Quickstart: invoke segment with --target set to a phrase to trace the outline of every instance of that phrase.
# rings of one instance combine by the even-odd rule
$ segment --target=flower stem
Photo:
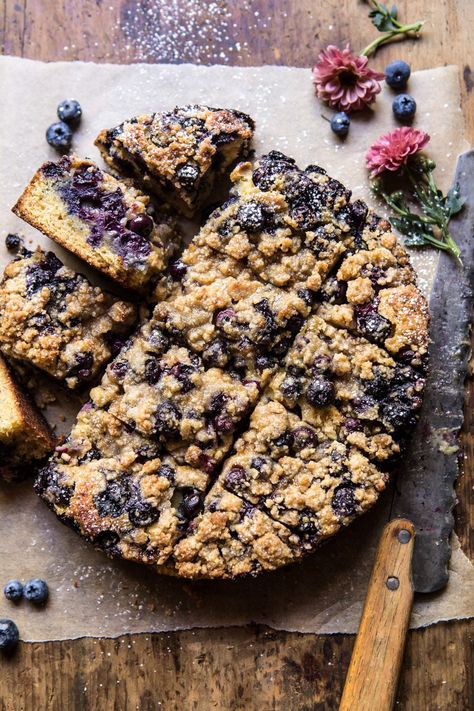
[[[397,22],[398,28],[387,32],[383,33],[369,44],[360,54],[362,56],[369,56],[375,53],[379,47],[391,41],[398,35],[409,35],[413,34],[418,35],[425,21],[418,21],[404,26]]]

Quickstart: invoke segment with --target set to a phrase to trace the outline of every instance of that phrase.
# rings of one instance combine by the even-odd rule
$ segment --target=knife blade
[[[461,195],[467,199],[464,208],[450,223],[450,230],[462,253],[462,266],[450,255],[441,252],[430,301],[431,316],[429,362],[425,393],[419,419],[398,473],[390,518],[406,518],[414,523],[416,533],[413,557],[413,584],[416,592],[429,593],[442,589],[448,581],[448,566],[451,553],[450,538],[454,523],[453,509],[457,501],[454,486],[458,473],[459,446],[458,437],[463,420],[464,385],[467,374],[470,351],[470,336],[474,299],[474,149],[459,156],[454,183],[460,183]]]

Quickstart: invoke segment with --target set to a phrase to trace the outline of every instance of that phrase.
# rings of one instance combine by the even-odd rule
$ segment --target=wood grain
[[[41,644],[21,644],[13,658],[0,660],[0,711],[150,710],[162,709],[240,709],[266,711],[274,709],[331,711],[337,709],[354,639],[351,635],[322,636],[279,633],[259,628],[198,630],[172,634],[127,636],[114,640],[89,639]],[[0,0],[0,45],[3,53],[50,61],[75,59],[100,62],[193,62],[250,65],[273,64],[311,66],[322,46],[349,41],[359,50],[375,36],[367,17],[367,4],[361,0],[231,0],[141,0]],[[443,624],[409,634],[396,706],[400,711],[465,711],[474,708],[474,621]],[[474,143],[474,59],[471,34],[474,23],[474,6],[471,0],[401,0],[397,3],[403,20],[427,19],[422,38],[383,48],[372,62],[380,70],[392,59],[404,57],[415,70],[449,63],[459,65],[464,113],[469,140]],[[474,470],[474,387],[471,379],[467,389],[466,420],[463,433],[464,471],[458,482],[457,530],[465,553],[474,555],[474,503],[472,477]]]

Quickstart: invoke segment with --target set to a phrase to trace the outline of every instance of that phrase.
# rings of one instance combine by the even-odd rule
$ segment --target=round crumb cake
[[[213,213],[194,240],[164,276],[156,293],[161,296],[150,318],[109,365],[101,383],[91,391],[91,404],[81,413],[69,439],[60,447],[37,479],[37,491],[61,518],[109,554],[153,565],[157,571],[190,578],[228,578],[275,569],[299,559],[374,505],[389,480],[388,472],[415,423],[422,399],[428,342],[428,309],[406,252],[391,231],[391,225],[358,200],[352,202],[350,191],[315,164],[303,170],[290,158],[274,150],[255,163],[240,163],[233,172],[231,197]]]

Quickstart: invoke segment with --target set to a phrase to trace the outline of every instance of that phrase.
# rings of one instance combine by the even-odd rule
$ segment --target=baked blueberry
[[[14,648],[17,644],[19,640],[19,633],[18,628],[15,623],[11,620],[7,619],[0,619],[0,650],[10,650]]]
[[[312,379],[309,383],[306,390],[306,398],[310,404],[316,407],[324,407],[333,404],[335,399],[335,391],[334,384],[325,378],[319,377]]]
[[[129,490],[127,485],[115,480],[107,483],[106,488],[94,497],[94,501],[98,512],[101,517],[109,516],[113,518],[117,518],[125,511],[129,497]]]
[[[170,264],[170,272],[171,276],[174,281],[181,281],[187,271],[187,267],[181,259],[179,259]]]
[[[245,231],[252,232],[260,231],[264,228],[266,220],[266,215],[263,206],[259,203],[251,201],[243,204],[239,209],[237,213],[236,220]]]
[[[68,124],[62,121],[60,121],[52,124],[46,131],[46,140],[51,146],[58,150],[66,151],[70,148],[72,141],[72,132]]]
[[[354,485],[350,483],[343,483],[334,490],[332,501],[332,507],[335,513],[339,516],[344,517],[354,515],[356,508],[356,502],[354,493],[355,489]]]
[[[154,224],[153,220],[148,214],[144,213],[140,213],[129,220],[126,224],[127,228],[133,232],[143,236],[148,236],[152,232]]]
[[[183,498],[180,507],[180,511],[187,519],[191,519],[197,516],[203,509],[203,503],[202,496],[198,490],[191,488],[183,492]]]
[[[239,465],[234,465],[227,473],[225,479],[225,483],[226,487],[232,491],[238,491],[242,486],[245,482],[247,478],[247,474],[244,468]]]
[[[179,430],[179,426],[181,419],[181,413],[176,405],[175,405],[170,401],[164,401],[157,407],[155,415],[155,431],[158,435],[160,433],[166,436],[176,436]]]
[[[178,168],[176,175],[180,184],[184,187],[191,190],[194,186],[200,175],[199,167],[194,163],[186,163]]]
[[[21,582],[17,580],[9,580],[4,587],[4,594],[7,599],[11,601],[16,602],[20,600],[23,596],[23,586]]]
[[[79,123],[82,115],[82,110],[80,105],[78,101],[74,99],[65,99],[58,105],[57,110],[57,114],[60,121],[65,122],[72,125]]]
[[[48,598],[49,594],[49,589],[47,583],[42,579],[36,578],[32,579],[25,583],[24,590],[24,596],[27,600],[32,602],[36,604],[41,604],[45,602]]]
[[[18,234],[13,233],[9,233],[5,239],[5,244],[7,249],[11,251],[15,251],[19,249],[21,243],[21,239]]]

